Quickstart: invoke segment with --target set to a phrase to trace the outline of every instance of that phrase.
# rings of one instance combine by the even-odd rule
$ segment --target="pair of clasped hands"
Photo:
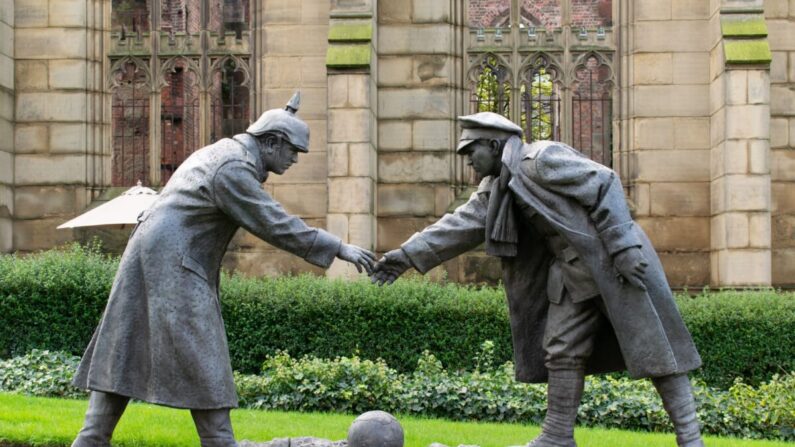
[[[398,277],[412,266],[408,258],[401,248],[396,249],[386,253],[380,260],[376,261],[376,257],[372,252],[350,244],[342,244],[337,257],[353,264],[359,272],[366,271],[370,277],[372,282],[379,285],[390,284],[395,281]]]

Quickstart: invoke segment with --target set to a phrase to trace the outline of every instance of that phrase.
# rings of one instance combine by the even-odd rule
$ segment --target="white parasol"
[[[59,229],[96,226],[110,226],[132,224],[136,224],[140,213],[150,207],[153,202],[157,199],[159,193],[149,188],[143,187],[138,180],[138,185],[126,191],[119,196],[57,227]]]

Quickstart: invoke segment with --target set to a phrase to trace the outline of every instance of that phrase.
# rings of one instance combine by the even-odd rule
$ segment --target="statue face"
[[[267,171],[277,174],[282,174],[294,164],[298,162],[298,148],[294,146],[284,138],[268,138],[265,143],[266,147],[264,157],[264,161]]]
[[[499,142],[495,140],[477,140],[469,145],[469,151],[464,154],[468,159],[468,163],[479,175],[484,177],[490,175],[498,175],[500,171],[499,148]]]

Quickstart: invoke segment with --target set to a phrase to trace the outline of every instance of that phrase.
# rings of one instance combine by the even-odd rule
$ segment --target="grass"
[[[68,446],[80,428],[88,401],[30,397],[0,393],[0,445],[37,445]],[[525,444],[538,433],[539,427],[518,424],[468,423],[410,417],[399,417],[405,433],[406,447],[426,447],[434,441],[456,447],[460,444],[475,444],[485,447],[501,447]],[[267,441],[277,437],[311,436],[336,440],[345,438],[347,428],[355,417],[350,415],[306,413],[274,412],[251,410],[233,410],[232,415],[237,440]],[[114,446],[198,446],[198,440],[189,412],[133,402],[128,408],[121,420],[114,437]],[[641,446],[650,447],[672,447],[675,443],[673,434],[653,434],[615,430],[578,428],[576,437],[580,445],[591,447]],[[793,447],[793,443],[709,437],[706,442],[711,447]]]

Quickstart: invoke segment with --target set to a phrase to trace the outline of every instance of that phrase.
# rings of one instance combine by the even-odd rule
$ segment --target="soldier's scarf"
[[[513,136],[506,142],[501,159],[502,165],[499,177],[493,182],[488,205],[486,221],[486,253],[493,256],[504,257],[513,257],[517,256],[518,229],[514,214],[513,196],[510,192],[508,187],[511,177],[509,166],[520,162],[522,142],[521,138]]]

